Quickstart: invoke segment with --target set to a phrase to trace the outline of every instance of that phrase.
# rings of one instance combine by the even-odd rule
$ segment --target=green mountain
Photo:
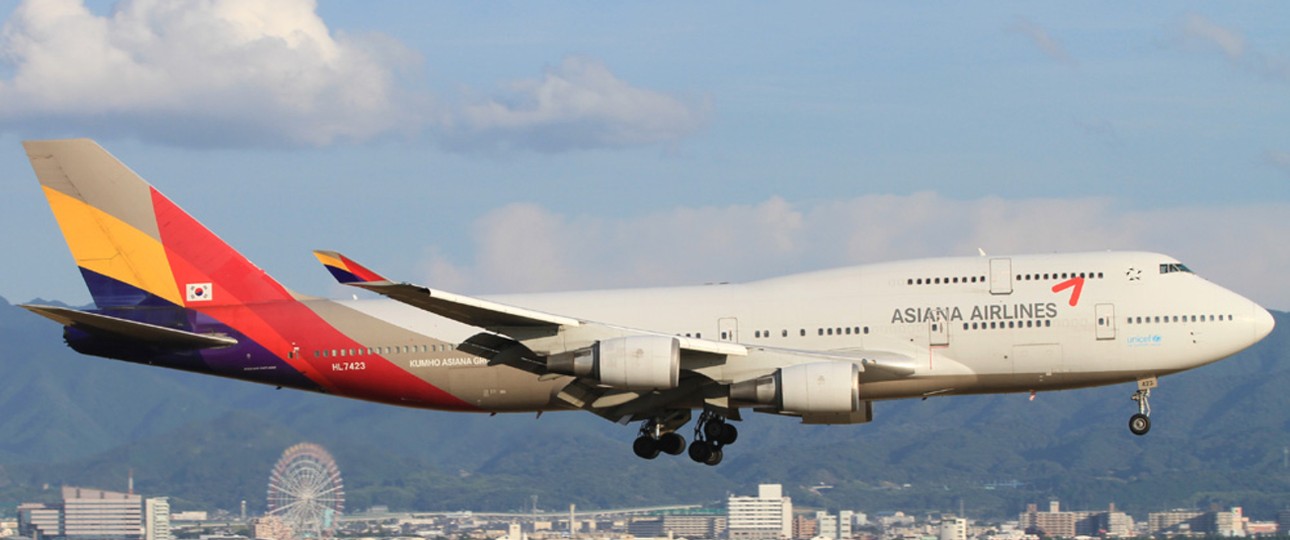
[[[1104,507],[1108,502],[1137,513],[1164,508],[1239,504],[1258,519],[1290,505],[1290,471],[1285,460],[1290,443],[1290,354],[1290,316],[1277,313],[1278,329],[1258,346],[1224,362],[1165,379],[1153,398],[1153,431],[1143,438],[1127,431],[1133,385],[1041,394],[1032,402],[1024,395],[953,397],[877,403],[874,423],[857,426],[804,426],[791,420],[755,414],[740,424],[741,436],[719,468],[701,467],[681,457],[642,461],[629,451],[636,427],[615,425],[582,413],[485,416],[398,408],[81,356],[64,346],[59,327],[0,300],[0,513],[10,513],[18,501],[50,499],[60,483],[122,489],[132,468],[139,493],[171,496],[176,509],[235,509],[243,499],[253,511],[263,509],[268,473],[284,448],[301,441],[319,442],[334,454],[345,478],[348,509],[384,504],[396,509],[501,510],[526,508],[535,494],[543,507],[555,509],[720,501],[730,492],[752,493],[757,483],[782,482],[799,505],[863,510],[957,510],[960,499],[972,515],[1002,516],[1018,513],[1026,503],[1061,498],[1068,507]]]

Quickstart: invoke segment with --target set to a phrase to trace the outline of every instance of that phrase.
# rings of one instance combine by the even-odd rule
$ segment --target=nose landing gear
[[[1149,416],[1151,412],[1149,402],[1150,390],[1158,385],[1156,377],[1146,379],[1138,380],[1138,389],[1131,398],[1133,401],[1137,402],[1139,410],[1137,414],[1132,415],[1129,421],[1129,429],[1135,435],[1142,436],[1149,432],[1151,425]]]

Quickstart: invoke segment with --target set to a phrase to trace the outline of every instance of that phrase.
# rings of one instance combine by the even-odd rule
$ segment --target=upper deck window
[[[1190,269],[1183,264],[1179,263],[1161,263],[1159,267],[1161,274],[1165,274],[1177,272],[1193,273]]]

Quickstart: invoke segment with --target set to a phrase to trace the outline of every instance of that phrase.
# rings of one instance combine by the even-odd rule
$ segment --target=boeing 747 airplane
[[[1150,429],[1148,398],[1159,377],[1202,366],[1237,353],[1266,337],[1275,325],[1270,314],[1252,301],[1201,278],[1175,258],[1152,252],[1117,252],[945,258],[875,264],[800,274],[742,284],[473,297],[392,280],[334,251],[316,251],[317,259],[342,283],[379,294],[382,298],[332,301],[291,292],[229,246],[92,140],[25,141],[26,153],[97,307],[90,311],[34,304],[22,307],[64,325],[66,342],[80,353],[396,405],[440,410],[497,413],[584,410],[618,423],[640,422],[633,449],[642,459],[687,452],[694,461],[716,466],[739,434],[732,423],[748,411],[795,417],[809,424],[853,424],[871,421],[874,401],[969,394],[1048,391],[1124,383],[1136,383],[1130,431],[1141,436]],[[697,414],[689,443],[681,430]]]

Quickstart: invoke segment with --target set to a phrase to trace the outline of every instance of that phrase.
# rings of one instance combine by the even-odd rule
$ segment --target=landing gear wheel
[[[641,436],[636,439],[633,444],[633,450],[636,455],[644,459],[654,459],[660,454],[660,441],[647,436]]]
[[[703,428],[703,433],[708,440],[716,440],[720,438],[727,424],[721,419],[717,418],[704,423]]]
[[[693,461],[706,464],[713,454],[713,449],[711,445],[704,441],[700,441],[696,440],[690,444],[688,451],[689,456]]]
[[[1153,377],[1150,384],[1144,384],[1141,380],[1139,383],[1139,388],[1133,395],[1131,399],[1137,403],[1139,412],[1130,417],[1129,428],[1132,433],[1138,436],[1145,435],[1150,430],[1151,424],[1149,417],[1151,413],[1149,402],[1150,388],[1155,386],[1154,381]]]
[[[719,448],[713,448],[711,452],[708,457],[704,462],[706,465],[713,466],[720,464],[723,458],[723,451]]]
[[[1134,414],[1129,421],[1129,430],[1135,435],[1142,436],[1149,432],[1151,425],[1149,417],[1144,414]]]
[[[738,437],[738,430],[733,424],[723,423],[721,432],[719,436],[714,438],[719,443],[722,445],[729,445],[734,443]]]
[[[662,435],[657,441],[656,446],[662,452],[671,455],[679,455],[686,451],[686,441],[683,436],[675,432],[670,432]]]
[[[689,455],[694,461],[712,466],[719,464],[724,456],[723,447],[732,443],[738,438],[738,430],[727,422],[726,418],[715,410],[705,409],[695,424],[694,440],[689,447]]]

